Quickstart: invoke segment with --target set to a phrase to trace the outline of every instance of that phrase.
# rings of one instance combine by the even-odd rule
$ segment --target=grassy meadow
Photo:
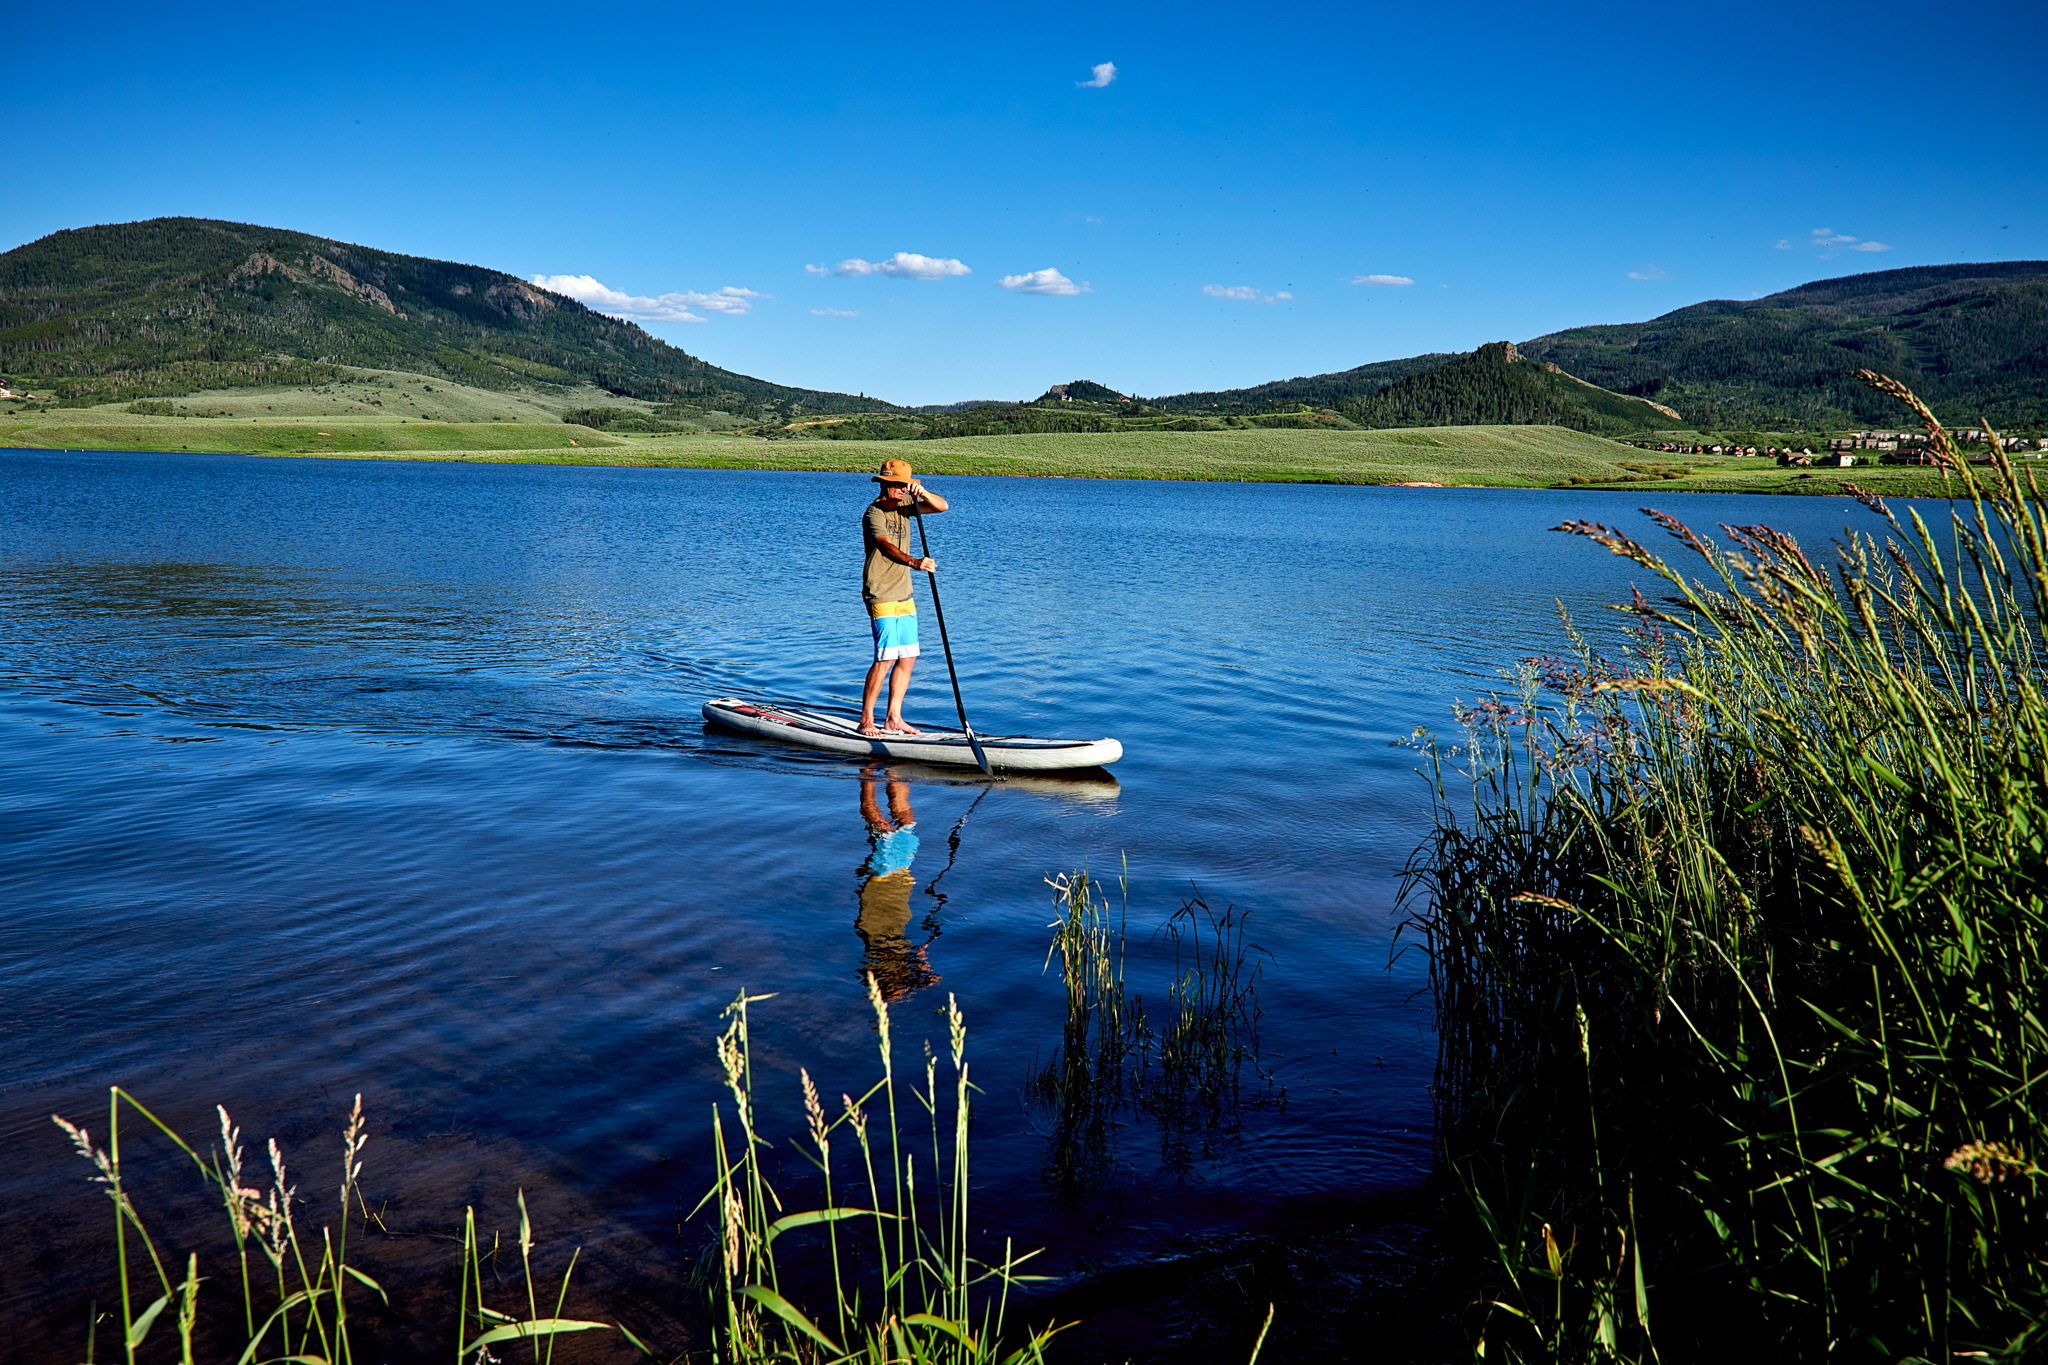
[[[921,473],[1051,477],[1597,489],[1839,494],[1848,480],[1889,496],[1941,496],[1941,474],[1930,468],[1859,465],[1851,469],[1786,470],[1759,458],[1659,456],[1600,437],[1556,427],[1495,426],[1352,430],[1249,428],[1209,431],[1067,432],[906,441],[762,440],[751,435],[740,420],[718,411],[674,420],[674,431],[602,431],[561,421],[561,411],[587,407],[623,408],[651,420],[657,409],[595,389],[492,392],[398,371],[360,370],[344,383],[209,392],[139,403],[0,412],[0,447],[203,452],[248,455],[863,472],[892,457],[910,459]]]

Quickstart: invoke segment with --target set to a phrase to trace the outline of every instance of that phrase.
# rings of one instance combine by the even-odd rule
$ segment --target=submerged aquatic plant
[[[356,1358],[349,1317],[349,1295],[367,1292],[388,1303],[384,1289],[350,1258],[351,1210],[369,1214],[359,1185],[368,1130],[359,1094],[343,1129],[338,1223],[303,1229],[293,1210],[305,1203],[288,1176],[282,1149],[273,1138],[266,1146],[271,1176],[267,1189],[247,1183],[241,1130],[219,1106],[220,1145],[206,1158],[123,1088],[110,1090],[106,1147],[96,1145],[88,1129],[53,1115],[115,1208],[115,1262],[120,1290],[119,1345],[129,1365],[168,1312],[177,1337],[179,1365],[193,1365],[202,1283],[199,1251],[186,1252],[181,1276],[142,1219],[123,1168],[121,1119],[130,1109],[185,1154],[223,1205],[240,1287],[241,1331],[216,1323],[229,1339],[241,1336],[240,1362],[288,1360],[310,1365],[348,1365]],[[522,1190],[520,1243],[528,1311],[524,1318],[486,1307],[473,1208],[466,1217],[462,1310],[455,1345],[455,1365],[485,1361],[491,1345],[520,1340],[531,1342],[536,1365],[551,1361],[555,1335],[594,1329],[615,1330],[645,1353],[648,1348],[619,1324],[566,1319],[560,1316],[570,1277],[565,1271],[555,1296],[553,1316],[541,1318],[531,1260],[532,1234]],[[96,1359],[97,1314],[86,1358]]]
[[[1965,463],[1939,422],[1902,385],[1862,373],[1919,414],[1954,496],[1940,530],[1860,492],[1883,537],[1849,534],[1830,568],[1769,526],[1726,526],[1727,546],[1646,508],[1692,559],[1684,570],[1618,530],[1585,521],[1561,526],[1635,562],[1664,585],[1658,602],[1635,596],[1624,656],[1606,659],[1567,621],[1570,656],[1529,662],[1515,692],[1464,710],[1469,746],[1430,752],[1437,828],[1409,865],[1437,1001],[1440,1135],[1497,1269],[1476,1327],[1489,1360],[1698,1359],[1737,1351],[1780,1358],[2019,1358],[2048,1341],[2048,1199],[2029,1154],[2043,1150],[2048,1036],[2036,1004],[2048,970],[2048,685],[2042,611],[2048,603],[2048,522],[2031,474],[2018,474],[1994,437],[1988,475]],[[1469,794],[1450,785],[1462,762]]]
[[[1243,1108],[1285,1107],[1285,1088],[1259,1061],[1258,1023],[1263,1014],[1256,997],[1266,951],[1245,941],[1246,914],[1228,906],[1219,917],[1197,894],[1184,902],[1159,931],[1171,942],[1175,971],[1164,1017],[1154,1032],[1155,1054],[1141,1081],[1140,1104],[1161,1126],[1163,1154],[1170,1167],[1186,1170],[1197,1156],[1212,1156],[1220,1138],[1238,1135]],[[1251,1065],[1257,1086],[1248,1100],[1242,1092],[1244,1068]]]
[[[1072,1204],[1104,1187],[1116,1165],[1115,1133],[1141,1070],[1150,1040],[1142,998],[1127,994],[1124,982],[1125,914],[1112,926],[1100,887],[1085,870],[1048,879],[1059,911],[1046,959],[1047,970],[1058,955],[1066,998],[1061,1041],[1055,1056],[1031,1078],[1030,1091],[1045,1108],[1051,1124],[1043,1173],[1048,1187],[1062,1202]]]
[[[1142,996],[1126,992],[1127,903],[1112,925],[1101,885],[1084,870],[1049,878],[1058,911],[1045,965],[1058,956],[1067,997],[1060,1046],[1051,1060],[1038,1070],[1029,1087],[1050,1121],[1044,1177],[1056,1196],[1073,1204],[1107,1186],[1117,1164],[1117,1131],[1139,1113],[1153,1118],[1160,1133],[1162,1167],[1184,1174],[1240,1129],[1242,1108],[1286,1104],[1284,1087],[1258,1063],[1258,983],[1265,951],[1245,942],[1245,916],[1231,906],[1219,916],[1198,896],[1187,899],[1157,932],[1171,944],[1174,969],[1161,1021],[1149,1020]],[[1249,1101],[1242,1095],[1242,1072],[1249,1062],[1259,1083]]]

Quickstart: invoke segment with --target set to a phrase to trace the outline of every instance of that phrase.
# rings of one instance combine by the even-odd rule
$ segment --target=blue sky
[[[104,6],[0,97],[11,169],[0,202],[0,248],[67,227],[180,214],[253,222],[553,279],[713,363],[774,380],[916,403],[1034,396],[1050,383],[1084,377],[1144,395],[1245,384],[1597,322],[1638,320],[1705,298],[1747,298],[1817,278],[1924,263],[2048,258],[2039,61],[2048,15],[2040,3],[1827,6],[1741,5],[650,5],[593,1],[582,5]]]

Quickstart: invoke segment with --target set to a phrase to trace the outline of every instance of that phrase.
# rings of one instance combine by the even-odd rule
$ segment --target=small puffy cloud
[[[1056,269],[1048,267],[1040,270],[1003,277],[997,282],[1000,288],[1022,294],[1049,296],[1072,296],[1093,291],[1088,282],[1074,283]]]
[[[1806,240],[1781,239],[1776,245],[1777,250],[1791,250],[1807,248],[1817,249],[1825,256],[1833,256],[1843,249],[1861,252],[1880,252],[1895,249],[1889,245],[1875,241],[1861,240],[1853,236],[1837,233],[1831,228],[1815,228]]]
[[[1291,293],[1284,291],[1267,294],[1252,286],[1225,286],[1210,284],[1202,286],[1202,292],[1209,296],[1236,301],[1270,304],[1292,299]]]
[[[1631,271],[1627,273],[1627,279],[1643,281],[1659,280],[1669,278],[1669,273],[1652,264],[1648,264],[1640,271]]]
[[[1091,66],[1092,79],[1076,83],[1076,88],[1088,88],[1099,89],[1104,88],[1113,82],[1117,74],[1116,65],[1110,61]]]
[[[1389,274],[1367,274],[1353,277],[1350,281],[1352,285],[1374,287],[1400,287],[1411,286],[1414,282],[1413,278]]]
[[[857,310],[840,310],[828,308],[810,309],[811,315],[825,317],[847,318],[861,316]]]
[[[858,258],[847,258],[834,267],[806,264],[805,269],[809,274],[848,277],[875,275],[922,280],[933,280],[970,274],[972,269],[958,259],[936,258],[913,253],[899,251],[885,261],[873,262]]]
[[[691,293],[663,296],[664,302],[670,299],[682,299],[687,305],[731,316],[745,315],[751,308],[753,300],[770,297],[757,291],[727,286],[709,295]]]
[[[685,291],[669,293],[658,297],[633,296],[607,287],[590,275],[535,275],[530,278],[533,284],[574,299],[605,315],[640,321],[703,322],[708,320],[690,309],[728,316],[743,316],[749,312],[754,300],[770,297],[753,290],[729,286],[709,294]]]

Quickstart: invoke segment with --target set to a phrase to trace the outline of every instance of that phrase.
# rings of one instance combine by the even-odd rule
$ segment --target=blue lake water
[[[1432,1041],[1419,958],[1390,962],[1401,866],[1424,832],[1424,789],[1402,739],[1488,687],[1517,656],[1559,646],[1553,598],[1598,628],[1641,571],[1549,527],[1585,515],[1655,535],[1622,494],[971,478],[932,480],[956,508],[929,525],[970,716],[981,730],[1122,739],[1114,782],[988,784],[924,770],[868,786],[861,765],[704,730],[697,708],[715,694],[850,706],[867,660],[856,521],[873,485],[845,475],[0,452],[0,965],[0,1202],[8,1222],[0,1312],[13,1321],[83,1322],[81,1261],[105,1236],[103,1209],[47,1115],[104,1123],[106,1086],[125,1084],[192,1136],[210,1132],[215,1101],[322,1172],[350,1096],[362,1091],[373,1129],[365,1180],[394,1229],[447,1229],[465,1201],[498,1210],[523,1185],[541,1225],[590,1246],[590,1282],[694,1254],[699,1234],[675,1224],[706,1186],[719,1011],[739,989],[777,994],[754,1010],[768,1126],[799,1132],[798,1064],[830,1095],[863,1089],[875,1073],[863,965],[890,976],[901,1036],[942,1038],[947,993],[965,1010],[977,1083],[978,1218],[1069,1272],[1164,1256],[1198,1238],[1269,1229],[1418,1185],[1429,1166]],[[1078,868],[1127,877],[1132,989],[1162,1000],[1173,964],[1152,932],[1190,894],[1244,911],[1262,958],[1260,1061],[1286,1102],[1244,1109],[1187,1164],[1163,1163],[1159,1136],[1134,1114],[1107,1194],[1073,1208],[1047,1193],[1047,1126],[1026,1085],[1061,1037],[1063,989],[1043,968],[1053,907],[1045,877]],[[1665,495],[1693,526],[1768,521],[1813,549],[1870,516],[1846,500]],[[862,886],[908,843],[874,852],[864,795],[915,820],[906,942],[862,924]],[[929,615],[910,717],[949,722],[950,696]],[[10,1358],[76,1358],[68,1334]]]

